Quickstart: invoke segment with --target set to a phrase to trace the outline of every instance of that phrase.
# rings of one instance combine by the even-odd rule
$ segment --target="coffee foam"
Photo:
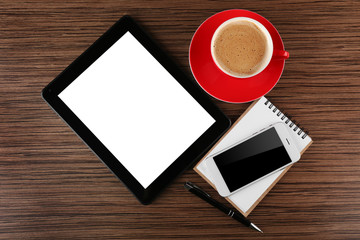
[[[251,75],[257,72],[264,65],[264,61],[266,61],[267,44],[267,40],[263,32],[253,23],[245,20],[239,21],[231,22],[218,31],[213,42],[213,54],[216,61],[224,70],[236,76]]]

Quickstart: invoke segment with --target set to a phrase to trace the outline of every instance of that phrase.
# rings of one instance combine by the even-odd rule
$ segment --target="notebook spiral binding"
[[[268,100],[264,103],[267,106],[269,104],[268,108],[282,120],[285,124],[289,126],[289,128],[293,130],[295,133],[297,130],[297,134],[300,136],[302,134],[304,134],[300,137],[303,139],[305,139],[308,134],[308,131],[305,130],[300,128],[300,124],[297,124],[295,120],[293,120],[291,116],[289,114],[285,113],[283,113],[277,108]]]

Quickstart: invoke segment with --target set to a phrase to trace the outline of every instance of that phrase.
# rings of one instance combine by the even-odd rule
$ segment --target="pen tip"
[[[263,233],[263,232],[260,228],[255,225],[256,224],[251,223],[250,227],[255,230],[259,232]]]

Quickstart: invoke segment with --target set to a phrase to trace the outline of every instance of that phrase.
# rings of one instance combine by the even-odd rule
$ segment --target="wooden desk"
[[[109,238],[132,239],[193,239],[312,239],[360,239],[360,119],[360,2],[351,0],[337,1],[198,1],[194,0],[172,1],[60,1],[55,2],[2,0],[0,4],[0,226],[0,239],[105,239]],[[144,27],[190,76],[188,60],[188,49],[191,38],[198,26],[209,16],[219,11],[232,8],[240,8],[252,10],[264,16],[276,26],[290,55],[281,79],[277,85],[267,96],[280,108],[285,109],[309,131],[314,141],[299,163],[294,166],[250,215],[251,220],[265,231],[263,235],[248,229],[184,190],[183,183],[188,179],[215,195],[215,191],[202,180],[193,170],[189,170],[170,185],[152,205],[142,206],[81,141],[50,109],[40,97],[41,90],[48,83],[100,36],[122,15],[130,14]],[[212,99],[234,121],[250,104],[229,104]]]

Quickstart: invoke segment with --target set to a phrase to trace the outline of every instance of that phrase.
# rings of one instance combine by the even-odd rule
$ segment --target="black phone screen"
[[[285,165],[291,163],[291,159],[282,143],[282,142],[274,127],[273,127],[237,145],[218,155],[213,158],[226,184],[231,192],[232,192],[276,170]]]

